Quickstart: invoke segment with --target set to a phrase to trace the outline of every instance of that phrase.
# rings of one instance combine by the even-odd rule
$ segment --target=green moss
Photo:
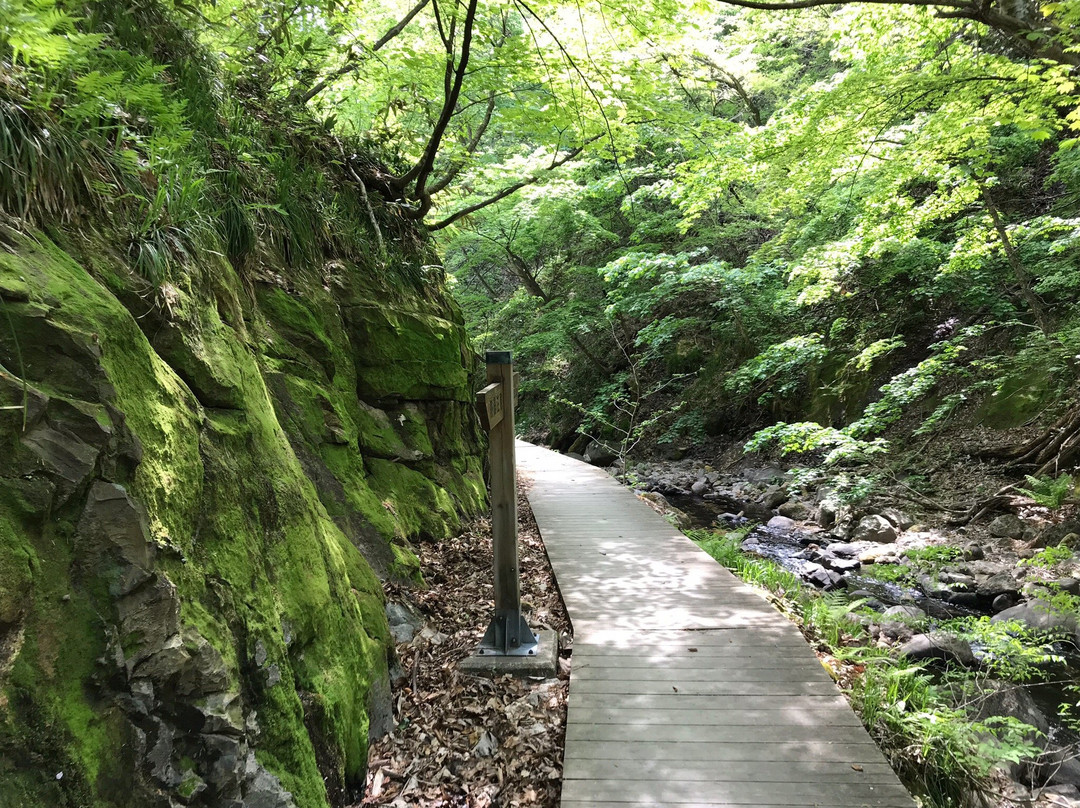
[[[461,526],[454,503],[447,490],[419,472],[399,463],[373,458],[365,461],[370,473],[370,484],[373,491],[389,503],[388,508],[405,527],[405,535],[439,539],[448,537]]]

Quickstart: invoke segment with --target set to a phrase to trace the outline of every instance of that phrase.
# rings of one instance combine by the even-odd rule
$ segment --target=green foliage
[[[1065,501],[1076,489],[1076,482],[1070,474],[1064,472],[1055,478],[1048,476],[1036,477],[1029,475],[1024,476],[1030,488],[1018,488],[1017,490],[1029,497],[1039,505],[1054,510],[1061,508]]]
[[[1025,566],[1038,567],[1048,569],[1052,569],[1055,565],[1072,559],[1074,553],[1073,549],[1065,545],[1059,545],[1057,546],[1044,548],[1036,552],[1035,555],[1028,559],[1021,559],[1018,563]]]
[[[818,333],[804,336],[799,336],[771,346],[762,353],[745,363],[727,378],[725,385],[728,390],[742,396],[755,396],[759,404],[766,405],[778,397],[786,397],[811,383],[812,375],[823,363],[829,353]]]

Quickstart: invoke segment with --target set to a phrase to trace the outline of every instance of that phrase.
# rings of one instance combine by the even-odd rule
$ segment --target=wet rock
[[[878,515],[869,515],[862,518],[852,533],[851,541],[864,541],[880,543],[890,543],[895,541],[898,536],[898,532],[895,526],[882,516]]]
[[[778,509],[779,514],[794,520],[800,521],[809,519],[811,513],[808,507],[803,503],[796,501],[789,501],[780,505]]]
[[[812,562],[804,562],[800,569],[800,573],[803,578],[814,585],[826,590],[835,589],[843,583],[844,579],[840,573],[828,569],[820,564]]]
[[[796,530],[798,526],[794,520],[784,516],[773,516],[766,525],[769,530],[785,532]]]
[[[422,616],[405,603],[389,602],[386,605],[386,613],[392,637],[396,643],[408,643],[423,626],[424,622]]]
[[[1013,514],[1004,514],[992,520],[987,529],[991,536],[1002,538],[1018,539],[1023,537],[1026,526],[1023,520]]]
[[[1076,616],[1056,611],[1045,601],[1037,600],[1030,600],[999,612],[992,617],[991,621],[995,623],[1010,620],[1016,620],[1035,630],[1055,634],[1066,634],[1080,637],[1078,633],[1078,622]]]
[[[975,662],[975,658],[969,643],[954,636],[939,632],[915,635],[897,650],[900,654],[915,660],[928,659],[936,659],[955,662],[965,666],[972,666]]]

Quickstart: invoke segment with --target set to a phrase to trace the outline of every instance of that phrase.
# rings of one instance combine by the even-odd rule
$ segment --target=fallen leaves
[[[484,808],[556,808],[559,804],[569,668],[569,659],[561,658],[559,678],[546,680],[488,679],[459,674],[456,664],[475,650],[492,614],[492,572],[490,524],[480,521],[460,536],[421,548],[426,591],[387,584],[388,600],[411,602],[427,622],[410,643],[398,644],[393,700],[396,730],[370,745],[367,793],[362,806]],[[533,630],[553,629],[568,639],[569,624],[537,528],[523,496],[519,500],[519,545],[522,600],[533,608],[526,616]]]

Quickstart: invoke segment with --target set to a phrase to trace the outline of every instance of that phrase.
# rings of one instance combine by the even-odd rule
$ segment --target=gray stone
[[[185,629],[182,633],[185,647],[191,658],[191,662],[184,670],[177,688],[178,692],[188,696],[200,697],[226,690],[229,685],[229,676],[225,662],[220,652],[194,629]]]
[[[180,781],[180,776],[172,762],[174,732],[170,727],[158,718],[150,716],[151,729],[147,736],[147,743],[144,764],[150,776],[159,783],[167,788],[176,787]]]
[[[770,519],[766,525],[768,529],[776,531],[791,531],[797,529],[797,525],[795,521],[785,516],[775,516]]]
[[[248,758],[246,768],[242,803],[245,808],[295,808],[295,804],[290,793],[283,788],[278,778],[256,762],[253,753]]]
[[[1080,580],[1072,577],[1058,578],[1054,583],[1059,589],[1073,595],[1080,595]]]
[[[906,530],[915,524],[915,520],[910,517],[907,513],[896,508],[888,507],[881,510],[881,515],[885,518],[899,530],[902,531]]]
[[[985,552],[983,546],[973,543],[968,545],[964,549],[964,556],[965,560],[981,560],[985,558]]]
[[[852,541],[865,541],[881,543],[890,543],[895,541],[898,536],[897,530],[885,517],[878,515],[869,515],[862,518],[854,530],[851,537]]]
[[[105,574],[110,574],[113,595],[121,595],[148,579],[154,558],[154,549],[150,536],[145,511],[131,498],[123,487],[112,483],[96,481],[92,486],[76,532],[77,550],[82,557],[95,559]],[[125,568],[134,568],[136,574],[121,577],[108,568],[115,568],[115,562],[109,564],[109,555],[117,558]],[[119,571],[130,573],[131,569],[123,569]]]
[[[593,441],[588,444],[584,454],[584,460],[592,465],[601,466],[608,466],[615,462],[618,457],[618,452],[611,448],[596,441]]]
[[[710,488],[708,481],[704,478],[700,478],[691,485],[691,490],[694,495],[701,496],[705,494]]]
[[[239,796],[242,781],[244,777],[245,764],[248,753],[246,745],[236,737],[214,734],[204,734],[198,737],[210,761],[209,769],[204,771],[204,776],[213,791],[225,798]]]
[[[1043,529],[1035,539],[1028,545],[1034,549],[1058,545],[1070,534],[1080,533],[1080,520],[1070,519],[1055,525],[1051,525]]]
[[[1077,636],[1078,622],[1076,616],[1062,613],[1052,609],[1048,603],[1038,600],[1030,600],[999,612],[990,619],[993,623],[1011,620],[1016,620],[1023,623],[1032,629],[1054,634],[1067,634]]]
[[[908,605],[897,605],[889,608],[882,614],[883,618],[888,619],[901,620],[911,622],[920,622],[926,619],[926,612],[922,609],[916,606]]]
[[[816,515],[816,521],[822,527],[827,529],[832,527],[836,524],[838,509],[837,505],[834,501],[826,499],[819,504]]]
[[[953,661],[965,666],[971,666],[976,662],[970,644],[954,636],[938,632],[915,635],[898,649],[900,654],[916,660],[927,659],[940,659],[946,661]]]
[[[801,567],[800,572],[803,578],[814,585],[826,590],[830,590],[835,588],[842,584],[844,579],[840,573],[828,569],[822,565],[812,562],[806,562]]]
[[[751,482],[771,482],[785,477],[785,473],[782,469],[775,467],[766,467],[764,468],[750,468],[743,470],[742,475],[745,479]]]
[[[842,573],[850,572],[858,570],[861,566],[861,562],[857,559],[851,559],[831,557],[827,556],[823,557],[822,563],[829,568],[837,572]]]
[[[132,667],[162,649],[168,639],[179,633],[180,605],[176,589],[170,580],[163,575],[155,574],[152,579],[134,591],[120,598],[115,605],[120,621],[120,631],[123,646],[128,650],[127,664]]]
[[[1008,609],[1015,605],[1017,596],[1012,593],[1004,593],[994,596],[991,607],[991,611],[996,614]]]
[[[386,612],[391,634],[396,643],[409,643],[415,635],[424,625],[423,617],[406,603],[388,602],[386,606]]]
[[[762,505],[771,510],[776,508],[788,500],[788,494],[782,487],[775,485],[771,485],[766,489],[762,495],[761,500]]]
[[[242,702],[238,693],[215,693],[204,699],[201,703],[194,706],[202,722],[199,732],[230,736],[241,738],[245,733],[244,719],[242,711]]]
[[[977,592],[982,598],[993,599],[1001,595],[1007,595],[1015,599],[1019,592],[1020,586],[1011,573],[1007,572],[1000,572],[979,581],[976,587]]]
[[[1003,538],[1018,539],[1023,537],[1026,525],[1019,517],[1013,514],[1005,514],[995,518],[988,526],[987,530],[993,537]]]
[[[790,501],[780,505],[778,509],[780,515],[796,520],[805,520],[809,518],[811,514],[809,508],[803,503],[796,501]]]
[[[870,543],[864,543],[836,542],[828,545],[827,552],[831,555],[840,558],[850,558],[857,559],[861,553],[872,546]]]
[[[166,640],[162,647],[146,660],[135,666],[132,673],[136,677],[145,677],[152,681],[156,689],[163,691],[171,686],[190,662],[190,656],[184,647],[180,634],[176,634]]]

